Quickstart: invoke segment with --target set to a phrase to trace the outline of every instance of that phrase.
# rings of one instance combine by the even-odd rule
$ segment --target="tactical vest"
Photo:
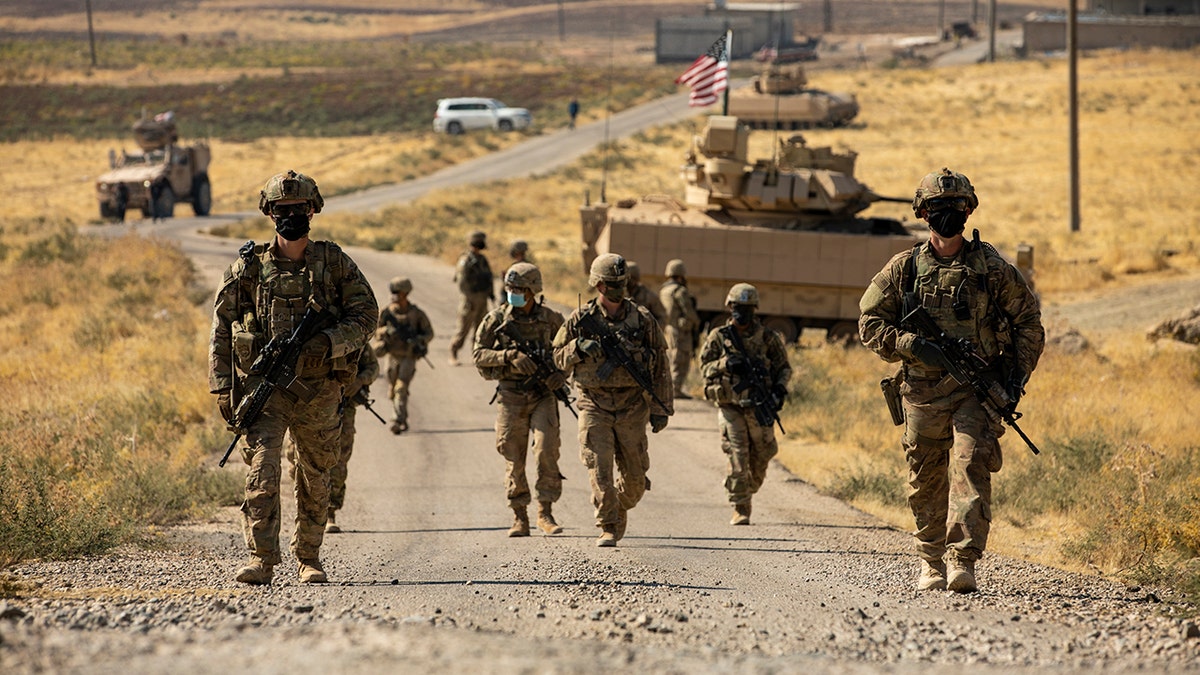
[[[460,291],[464,293],[482,293],[492,291],[493,275],[486,257],[471,252],[466,254],[466,259],[463,263],[461,272],[458,281]]]
[[[522,342],[532,342],[542,346],[550,353],[556,329],[546,315],[547,309],[539,304],[529,317],[517,316],[511,306],[505,305],[492,311],[491,319],[495,320],[495,350],[504,350],[516,348],[517,337]],[[525,380],[529,376],[523,375],[506,365],[497,367],[483,367],[478,369],[485,379],[494,380]]]
[[[649,323],[654,321],[647,310],[639,311],[639,307],[627,299],[623,303],[624,317],[616,322],[607,320],[603,309],[593,299],[580,311],[596,313],[599,319],[607,323],[609,329],[614,332],[634,362],[640,364],[643,370],[652,377],[655,370],[655,355],[650,343]],[[581,388],[609,389],[637,387],[639,386],[625,368],[617,366],[606,379],[601,379],[598,372],[605,360],[588,358],[575,365],[572,377]]]
[[[722,370],[707,379],[704,391],[704,398],[719,405],[734,405],[740,397],[735,391],[735,385],[739,384],[735,375],[727,370]],[[741,335],[743,345],[747,356],[764,363],[771,372],[771,377],[776,375],[768,355],[767,332],[760,320],[756,319],[749,333]],[[716,330],[721,348],[719,358],[738,351],[725,331],[737,329],[732,324],[727,323]]]

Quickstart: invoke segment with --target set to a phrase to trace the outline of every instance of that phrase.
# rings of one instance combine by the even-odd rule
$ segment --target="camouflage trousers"
[[[770,461],[779,452],[772,426],[759,426],[754,414],[754,409],[730,405],[721,405],[718,410],[718,416],[722,448],[728,459],[729,469],[724,485],[731,504],[748,504],[763,484]]]
[[[690,370],[694,351],[691,333],[686,334],[672,326],[667,326],[664,332],[667,345],[667,357],[673,385],[674,395],[678,397],[684,390]]]
[[[649,467],[647,428],[649,417],[649,407],[642,396],[632,407],[618,411],[602,410],[591,404],[584,391],[579,403],[579,439],[581,460],[588,469],[597,528],[619,523],[621,509],[627,511],[635,507],[648,488],[649,480],[645,477]]]
[[[991,523],[991,473],[999,470],[1002,459],[998,438],[1002,430],[992,422],[970,389],[959,386],[947,393],[940,392],[939,381],[909,378],[903,387],[906,428],[903,444],[909,469],[909,504],[915,519],[915,541],[919,556],[928,561],[941,560],[947,550],[960,559],[977,561],[985,551]]]
[[[532,502],[530,488],[526,474],[527,458],[532,435],[532,451],[536,469],[535,496],[537,501],[556,502],[562,494],[562,478],[558,465],[561,443],[558,401],[553,395],[534,396],[520,392],[501,390],[498,396],[499,403],[495,425],[497,451],[506,460],[506,496],[510,508],[525,508]]]
[[[271,396],[260,419],[246,434],[246,446],[242,451],[243,461],[250,467],[246,477],[244,500],[241,507],[245,540],[253,556],[268,564],[278,564],[281,560],[279,541],[281,521],[280,485],[285,432],[290,433],[294,443],[294,451],[289,443],[289,457],[297,507],[295,527],[290,546],[297,559],[317,558],[322,543],[330,500],[330,471],[338,462],[341,419],[337,412],[342,395],[342,385],[332,380],[325,379],[307,382],[318,390],[309,402],[293,402],[278,392]]]
[[[465,343],[473,343],[474,335],[477,328],[488,309],[489,297],[488,292],[464,294],[459,307],[457,327],[450,346],[450,351],[456,355]]]
[[[387,380],[389,384],[389,397],[391,401],[396,423],[407,424],[410,386],[415,374],[417,360],[411,356],[395,356],[389,355],[386,373]]]
[[[346,403],[341,419],[341,429],[339,437],[339,454],[337,462],[330,471],[330,488],[329,511],[335,511],[342,509],[344,504],[348,471],[348,463],[352,455],[356,429],[356,405]]]

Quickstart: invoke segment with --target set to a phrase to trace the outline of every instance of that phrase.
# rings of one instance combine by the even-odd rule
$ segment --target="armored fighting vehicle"
[[[766,64],[750,85],[729,92],[728,113],[752,128],[802,129],[813,127],[836,127],[846,125],[858,115],[859,105],[854,94],[828,92],[818,89],[807,88],[808,81],[802,64],[775,61]]]
[[[830,341],[844,341],[857,335],[858,301],[872,278],[893,255],[921,241],[898,220],[858,215],[877,201],[912,202],[909,198],[882,197],[854,177],[855,152],[835,153],[828,147],[809,147],[799,135],[780,141],[776,158],[748,161],[749,129],[734,116],[712,116],[701,136],[696,137],[681,172],[686,184],[683,200],[660,194],[610,203],[588,204],[581,208],[584,271],[598,254],[613,252],[639,263],[646,284],[657,288],[668,260],[683,259],[688,271],[688,284],[703,320],[711,322],[724,315],[726,293],[734,283],[749,282],[760,291],[759,315],[790,342],[798,338],[803,328],[823,328]]]
[[[209,215],[211,207],[211,188],[207,171],[211,156],[208,144],[202,141],[189,146],[180,146],[173,112],[165,112],[150,118],[144,114],[133,126],[134,135],[141,151],[132,153],[122,150],[120,157],[110,150],[110,170],[97,178],[96,188],[101,218],[122,221],[129,209],[137,209],[147,218],[173,218],[175,205],[180,202],[190,203],[195,214],[199,216]]]

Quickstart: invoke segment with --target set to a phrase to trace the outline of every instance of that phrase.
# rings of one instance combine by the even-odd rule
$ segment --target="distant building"
[[[659,19],[656,23],[656,62],[662,63],[692,60],[704,53],[713,42],[728,29],[734,30],[730,58],[747,58],[763,46],[789,47],[795,45],[794,34],[799,5],[794,3],[742,3],[717,1],[707,7],[703,17],[674,17]]]
[[[1076,28],[1077,47],[1081,49],[1095,49],[1136,46],[1147,47],[1152,46],[1184,49],[1200,44],[1200,12],[1186,15],[1091,13],[1078,14]],[[1067,14],[1057,13],[1031,13],[1023,23],[1023,41],[1026,54],[1062,50],[1066,48]],[[1172,0],[1096,0],[1097,5],[1105,3],[1123,8],[1140,7],[1144,10],[1151,4],[1160,9]],[[1199,0],[1174,0],[1174,5],[1195,5]]]
[[[1113,15],[1156,16],[1200,15],[1200,0],[1091,0],[1088,5],[1089,11]]]

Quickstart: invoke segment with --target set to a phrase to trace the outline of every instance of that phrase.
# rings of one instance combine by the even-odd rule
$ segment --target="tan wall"
[[[1126,46],[1156,46],[1172,48],[1186,48],[1200,43],[1200,20],[1194,19],[1165,20],[1112,18],[1102,21],[1096,17],[1081,17],[1077,24],[1077,43],[1080,49],[1096,49]],[[1023,23],[1026,54],[1066,49],[1066,16],[1042,16]]]

